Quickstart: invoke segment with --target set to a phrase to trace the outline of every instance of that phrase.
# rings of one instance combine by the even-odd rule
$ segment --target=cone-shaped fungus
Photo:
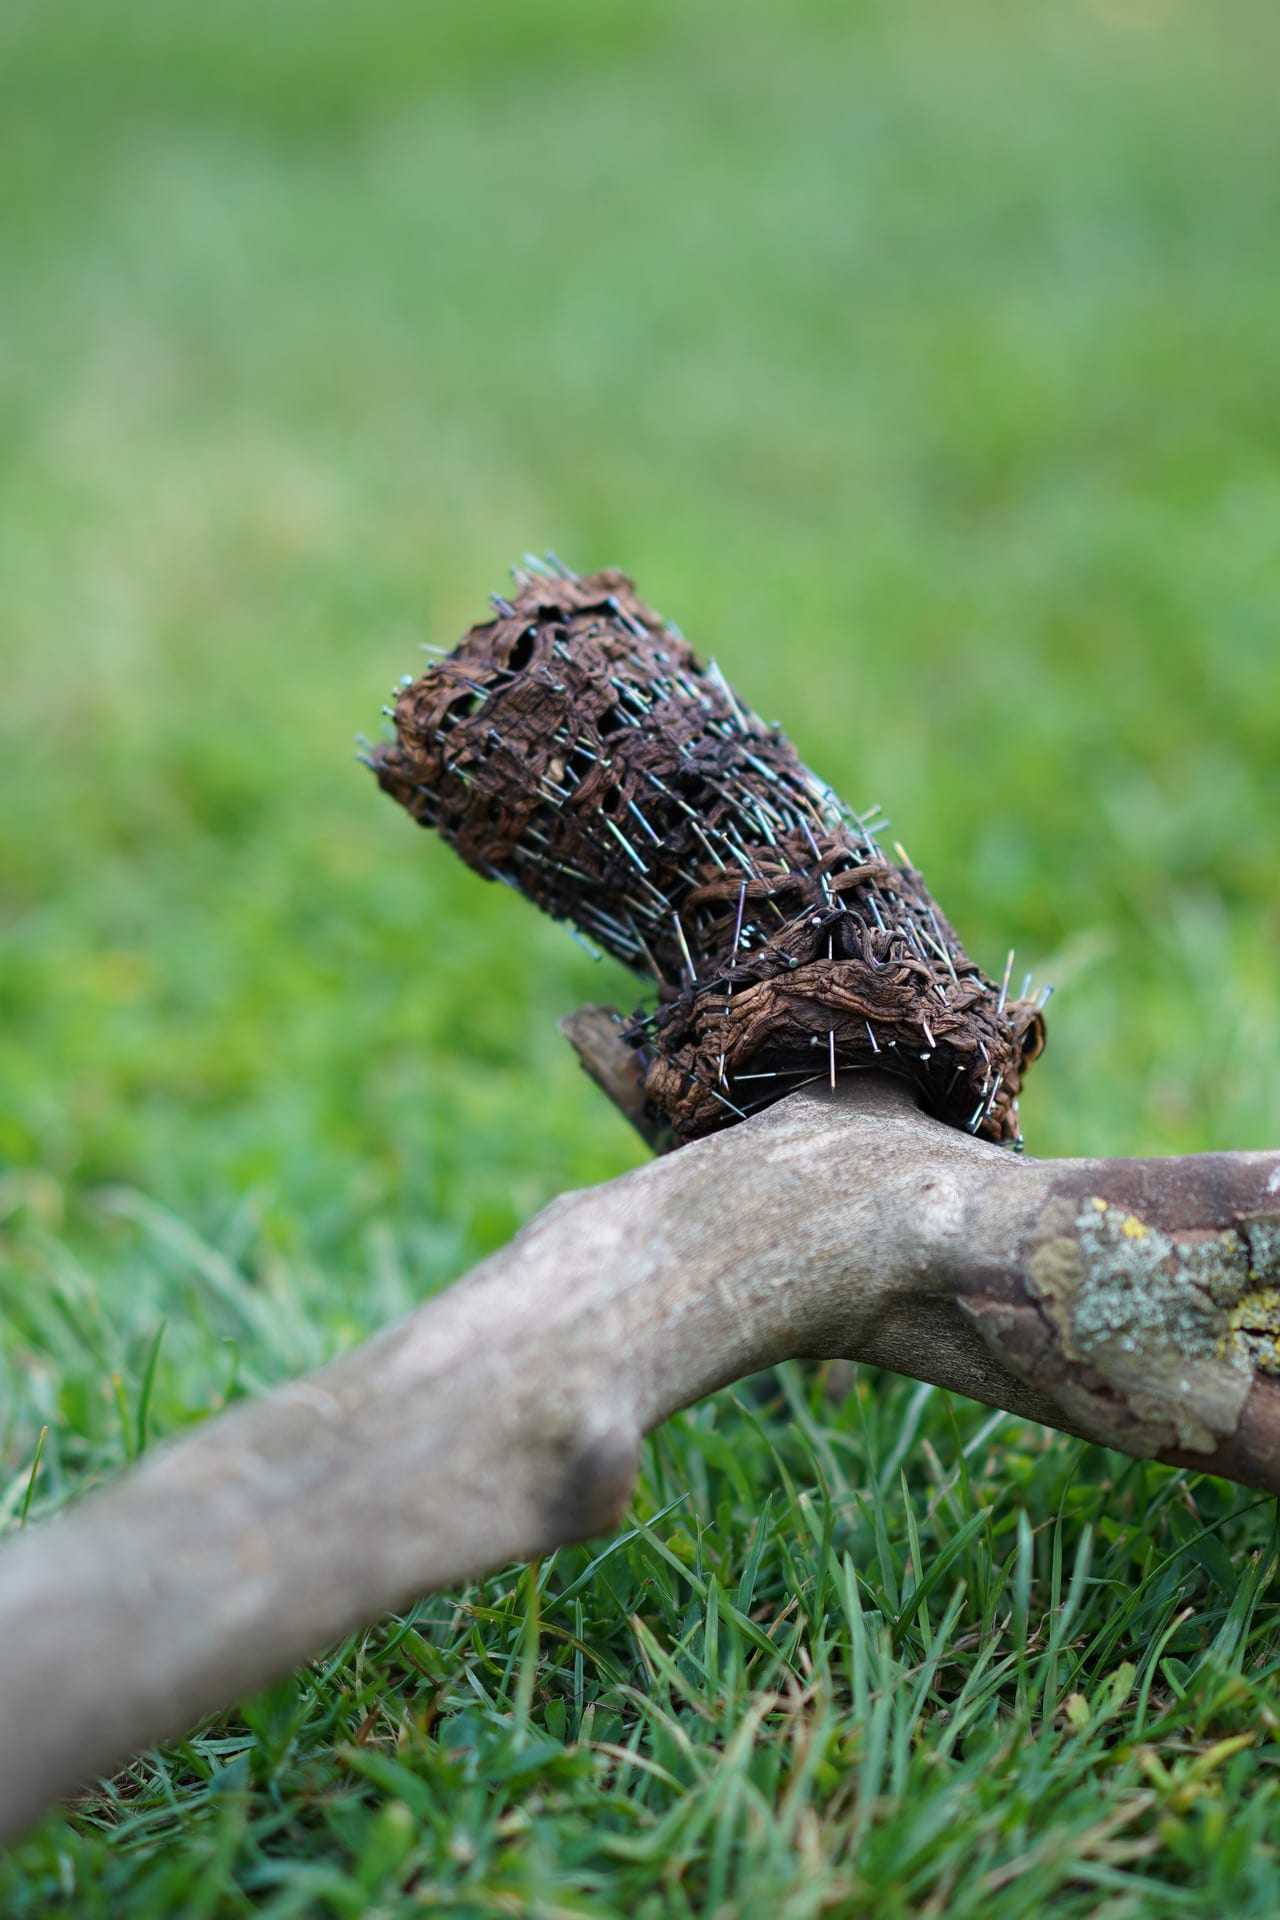
[[[558,565],[530,562],[516,573],[516,595],[396,696],[394,738],[371,751],[379,783],[481,874],[507,883],[656,983],[657,998],[624,1029],[641,1060],[649,1118],[683,1143],[731,1123],[810,1081],[872,1066],[910,1079],[931,1113],[990,1140],[1020,1143],[1017,1102],[1024,1070],[1044,1046],[1042,1007],[987,978],[970,959],[913,867],[881,850],[875,815],[860,817],[803,765],[784,733],[757,718],[710,660],[706,666],[615,570],[579,577]]]

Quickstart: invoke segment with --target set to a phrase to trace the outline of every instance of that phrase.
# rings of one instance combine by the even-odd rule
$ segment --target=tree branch
[[[1032,1162],[967,1136],[918,1113],[906,1085],[868,1074],[791,1097],[753,1119],[598,1188],[561,1197],[466,1280],[321,1372],[216,1418],[0,1553],[0,1833],[11,1836],[59,1796],[304,1660],[347,1631],[434,1588],[611,1528],[630,1494],[642,1434],[711,1390],[784,1358],[847,1356],[919,1378],[1107,1444],[1280,1491],[1280,1386],[1274,1378],[1280,1280],[1280,1154],[1219,1154],[1164,1161]]]

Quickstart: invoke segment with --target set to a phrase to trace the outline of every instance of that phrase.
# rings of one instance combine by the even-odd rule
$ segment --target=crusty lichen
[[[1250,1216],[1233,1229],[1167,1232],[1123,1207],[1093,1195],[1081,1205],[1058,1209],[1028,1264],[1029,1288],[1054,1327],[1063,1357],[1072,1365],[1060,1397],[1102,1439],[1146,1454],[1173,1448],[1209,1453],[1236,1430],[1255,1368],[1280,1374],[1280,1214]]]
[[[1240,1224],[1248,1255],[1248,1278],[1246,1288],[1230,1315],[1231,1337],[1242,1344],[1253,1365],[1264,1373],[1280,1375],[1280,1212],[1266,1212],[1242,1216]]]
[[[1073,1327],[1076,1344],[1085,1349],[1116,1340],[1124,1351],[1139,1353],[1149,1349],[1153,1331],[1188,1359],[1202,1359],[1221,1351],[1224,1333],[1223,1312],[1237,1306],[1248,1283],[1247,1247],[1234,1230],[1194,1237],[1168,1235],[1134,1215],[1095,1197],[1083,1208],[1075,1223],[1083,1257],[1084,1277],[1075,1302]]]

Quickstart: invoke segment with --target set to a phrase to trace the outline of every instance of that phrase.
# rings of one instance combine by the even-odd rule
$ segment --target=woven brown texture
[[[872,818],[860,819],[802,764],[788,740],[744,707],[713,661],[704,666],[674,629],[640,601],[626,576],[611,570],[584,577],[533,561],[516,574],[515,600],[494,599],[498,617],[472,628],[454,650],[397,693],[394,736],[369,756],[380,784],[481,874],[509,884],[656,983],[656,1005],[637,1014],[627,1031],[642,1058],[651,1116],[684,1143],[769,1104],[808,1080],[873,1066],[913,1080],[926,1107],[950,1123],[997,1141],[1018,1141],[1017,1099],[1024,1070],[1044,1045],[1039,1006],[1009,997],[970,961],[915,870],[885,858]]]

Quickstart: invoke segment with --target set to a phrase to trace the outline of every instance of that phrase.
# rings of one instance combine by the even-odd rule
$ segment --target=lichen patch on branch
[[[1076,1234],[1082,1257],[1082,1273],[1064,1338],[1072,1358],[1087,1358],[1112,1342],[1128,1353],[1148,1353],[1155,1337],[1171,1345],[1188,1361],[1223,1353],[1228,1343],[1225,1313],[1240,1302],[1248,1281],[1247,1247],[1235,1230],[1173,1235],[1098,1197],[1091,1197],[1076,1219]]]
[[[1280,1210],[1241,1215],[1239,1224],[1248,1254],[1248,1283],[1231,1316],[1233,1337],[1242,1343],[1255,1367],[1265,1373],[1280,1375]]]
[[[1236,1430],[1256,1370],[1280,1375],[1280,1215],[1245,1216],[1231,1228],[1170,1231],[1099,1195],[1063,1202],[1051,1210],[1027,1266],[1028,1291],[1052,1329],[1061,1364],[1054,1391],[1061,1405],[1098,1438],[1132,1452],[1211,1452]]]

